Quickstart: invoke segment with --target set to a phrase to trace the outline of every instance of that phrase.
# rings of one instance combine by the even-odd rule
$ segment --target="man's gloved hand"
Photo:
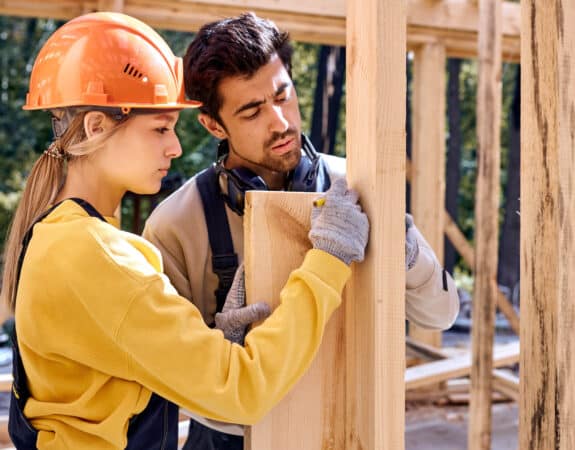
[[[257,303],[246,306],[245,291],[245,275],[243,263],[236,270],[232,284],[221,312],[215,315],[215,327],[223,331],[226,339],[241,345],[243,344],[247,326],[253,323],[264,319],[271,314],[271,310],[268,304],[264,302]]]
[[[406,231],[405,244],[406,258],[405,263],[406,271],[412,268],[416,263],[419,252],[419,246],[418,244],[412,216],[409,214],[405,214]]]
[[[323,197],[324,201],[323,205],[313,207],[311,217],[311,229],[309,233],[309,238],[314,248],[325,251],[338,258],[348,265],[353,261],[363,261],[365,249],[367,244],[369,232],[369,223],[367,217],[362,211],[358,203],[358,195],[355,191],[347,189],[346,179],[337,179]]]

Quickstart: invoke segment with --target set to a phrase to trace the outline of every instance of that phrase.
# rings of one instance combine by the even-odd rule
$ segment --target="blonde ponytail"
[[[66,165],[66,160],[74,157],[68,152],[86,139],[83,124],[84,113],[79,113],[71,122],[66,132],[45,151],[34,164],[28,178],[21,198],[13,218],[5,245],[4,253],[2,287],[0,295],[3,304],[7,306],[10,313],[14,313],[16,293],[18,262],[22,246],[23,237],[33,223],[55,200],[65,181]]]
[[[1,297],[3,302],[7,304],[10,311],[14,312],[15,293],[18,261],[21,249],[21,245],[24,235],[35,219],[48,208],[55,198],[64,179],[64,163],[62,159],[57,159],[45,152],[35,163],[28,177],[25,188],[11,224],[5,248],[3,277]]]

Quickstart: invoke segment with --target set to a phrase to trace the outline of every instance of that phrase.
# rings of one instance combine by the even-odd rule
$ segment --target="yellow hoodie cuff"
[[[324,251],[316,249],[310,249],[307,253],[300,268],[311,272],[331,286],[338,292],[341,293],[345,284],[351,276],[351,268],[339,259]]]

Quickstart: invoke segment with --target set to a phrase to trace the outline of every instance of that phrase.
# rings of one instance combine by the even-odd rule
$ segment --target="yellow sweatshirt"
[[[39,449],[123,449],[127,443],[126,434],[130,417],[144,409],[153,391],[203,417],[244,424],[254,424],[281,399],[305,371],[315,355],[328,319],[341,300],[341,291],[350,274],[349,268],[339,260],[319,250],[310,250],[300,268],[294,271],[281,294],[281,304],[265,322],[248,334],[244,347],[226,341],[221,331],[210,329],[205,325],[199,312],[189,301],[179,296],[163,274],[160,254],[148,241],[87,215],[77,204],[67,200],[36,226],[22,269],[16,307],[16,321],[19,345],[31,392],[24,412],[39,432],[38,445]]]

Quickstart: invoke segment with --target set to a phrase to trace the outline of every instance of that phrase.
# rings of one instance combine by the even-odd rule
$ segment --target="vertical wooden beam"
[[[405,180],[406,4],[405,0],[363,0],[347,2],[347,103],[347,169],[350,186],[359,191],[362,205],[370,218],[371,230],[365,263],[357,265],[346,290],[346,383],[347,387],[346,408],[346,450],[402,450],[404,445],[405,306],[405,255],[404,242]]]
[[[575,0],[532,0],[522,2],[521,50],[522,54],[521,75],[522,82],[521,145],[521,343],[520,450],[570,449],[575,448],[575,398],[573,391],[575,376],[574,339],[575,305],[575,193],[573,184],[575,137]]]
[[[445,74],[446,54],[444,45],[436,43],[422,45],[414,52],[413,99],[413,134],[411,192],[411,207],[415,223],[435,252],[441,262],[443,263],[445,203],[445,99],[446,79]],[[424,343],[441,348],[441,332],[424,330],[410,323],[409,328],[410,336]]]
[[[471,375],[470,418],[469,422],[468,449],[487,450],[491,447],[492,360],[495,314],[498,294],[497,277],[498,237],[498,220],[500,185],[501,52],[501,24],[502,20],[500,0],[480,0],[479,5],[480,26],[479,35],[479,53],[477,113],[478,168],[476,194],[475,221],[475,240],[476,244],[472,320],[472,345],[473,365]]]

